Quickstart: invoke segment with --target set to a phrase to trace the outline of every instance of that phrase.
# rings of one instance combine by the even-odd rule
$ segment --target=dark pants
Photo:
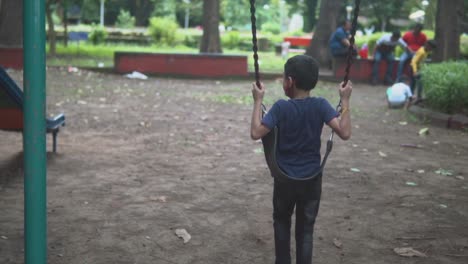
[[[394,57],[393,52],[384,52],[376,51],[374,57],[374,63],[372,71],[372,75],[373,81],[377,81],[379,76],[379,71],[380,63],[383,59],[387,61],[387,67],[385,77],[385,82],[389,83],[393,83],[392,76],[393,69]]]
[[[315,179],[308,181],[294,181],[292,180],[282,181],[275,179],[274,185],[273,202],[273,213],[275,240],[275,244],[276,264],[291,264],[290,245],[291,216],[296,206],[296,224],[295,228],[296,250],[296,264],[312,264],[313,240],[313,233],[315,220],[318,213],[321,193],[321,175]]]
[[[422,99],[422,95],[423,87],[421,77],[421,75],[414,75],[413,71],[411,71],[411,85],[410,83],[411,93],[412,91],[413,95],[416,95],[417,99],[418,100]]]

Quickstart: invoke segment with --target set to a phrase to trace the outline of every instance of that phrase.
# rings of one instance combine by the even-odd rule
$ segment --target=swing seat
[[[319,170],[312,175],[302,178],[291,177],[280,168],[277,162],[277,156],[278,132],[278,128],[275,126],[269,133],[262,138],[262,143],[263,145],[266,162],[271,174],[271,176],[281,181],[288,180],[302,181],[315,179],[317,177],[321,174],[325,166],[328,156],[332,149],[333,144],[332,135],[327,142],[327,149],[321,165]]]
[[[23,92],[11,78],[4,69],[0,66],[0,130],[13,131],[23,131]],[[65,126],[65,114],[60,114],[52,118],[46,118],[46,133],[52,134],[53,144],[53,152],[56,152],[57,148],[57,136],[61,126]]]

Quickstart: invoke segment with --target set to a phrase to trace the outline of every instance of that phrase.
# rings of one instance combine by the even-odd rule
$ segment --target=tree
[[[342,2],[341,0],[322,0],[320,6],[320,14],[311,44],[306,50],[306,54],[311,56],[315,58],[322,65],[328,65],[330,61],[330,54],[328,44],[331,35],[336,28],[337,24],[337,20]]]
[[[49,50],[49,54],[51,55],[55,55],[56,53],[56,34],[53,20],[52,15],[54,11],[56,6],[60,1],[61,0],[47,0],[46,3],[46,15],[48,27],[48,32]]]
[[[363,0],[361,4],[361,10],[362,10],[361,14],[371,17],[377,20],[378,28],[380,28],[380,31],[386,31],[389,24],[391,18],[396,18],[400,17],[403,5],[406,0],[398,0],[386,1],[378,0],[380,1],[370,0]]]
[[[148,20],[150,16],[154,6],[151,0],[136,0],[131,2],[134,9],[134,16],[136,19],[136,26],[147,26],[148,24]]]
[[[303,30],[305,32],[311,32],[314,28],[316,25],[317,21],[316,12],[318,1],[319,0],[306,0],[302,1],[298,0],[288,0],[286,1],[291,7],[291,12],[299,12],[303,15],[304,19],[304,23]]]
[[[23,41],[23,31],[22,26],[23,24],[22,19],[23,1],[4,1],[0,0],[0,46],[15,47],[22,47]]]
[[[433,59],[436,61],[441,61],[460,58],[460,41],[461,27],[465,17],[464,8],[464,0],[456,0],[446,1],[438,0],[436,19],[436,26],[435,39],[437,43],[437,48],[434,52]]]
[[[222,53],[221,45],[220,40],[219,26],[220,16],[220,4],[219,0],[204,0],[203,7],[203,35],[200,50],[201,53]]]

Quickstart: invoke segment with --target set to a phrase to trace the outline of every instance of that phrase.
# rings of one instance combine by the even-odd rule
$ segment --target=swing
[[[311,175],[304,178],[295,178],[288,175],[280,168],[277,162],[276,156],[278,140],[278,128],[276,125],[269,133],[262,138],[262,142],[266,161],[272,176],[280,180],[291,180],[302,181],[314,179],[321,174],[326,164],[328,157],[332,150],[333,146],[334,131],[332,130],[331,134],[327,140],[326,151],[318,171]],[[256,15],[255,0],[250,0],[251,23],[252,31],[252,37],[255,77],[256,85],[260,88],[260,82],[258,58],[258,51],[256,31]],[[343,81],[345,85],[348,82],[350,69],[353,57],[353,48],[355,41],[355,35],[357,24],[357,19],[359,12],[360,0],[355,0],[355,5],[352,24],[350,43],[347,56],[347,64]],[[336,107],[336,111],[341,114],[341,99]],[[266,113],[266,107],[262,103],[262,118]]]

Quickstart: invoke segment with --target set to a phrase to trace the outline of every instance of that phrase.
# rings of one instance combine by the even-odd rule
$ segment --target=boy
[[[410,103],[414,98],[409,85],[410,85],[410,81],[408,77],[407,76],[403,76],[400,78],[400,82],[396,83],[390,87],[386,91],[388,107],[391,108],[399,108],[404,106],[405,110],[406,109],[408,108]]]
[[[405,49],[400,58],[400,61],[398,66],[397,77],[397,82],[402,75],[404,69],[405,63],[409,60],[411,60],[417,50],[425,44],[427,40],[427,36],[422,32],[423,26],[422,24],[416,24],[412,31],[406,32],[400,40],[399,40]]]
[[[378,41],[377,39],[376,46],[374,52],[374,63],[372,71],[372,84],[375,85],[379,82],[379,71],[380,63],[383,59],[387,61],[387,67],[384,82],[385,80],[385,84],[389,84],[393,83],[392,75],[394,59],[394,53],[396,45],[403,45],[399,41],[401,35],[400,31],[395,31],[391,34],[386,34],[382,36]]]
[[[318,63],[311,57],[304,55],[298,55],[289,59],[284,66],[283,91],[290,100],[278,100],[261,121],[261,107],[265,89],[262,83],[258,88],[254,82],[252,90],[254,102],[251,125],[251,138],[258,141],[277,125],[279,130],[277,161],[279,166],[291,177],[302,178],[311,175],[319,169],[321,160],[320,153],[321,142],[320,137],[324,123],[330,126],[340,138],[346,140],[350,138],[351,132],[351,125],[349,107],[352,88],[351,82],[340,86],[339,92],[342,102],[342,109],[341,117],[329,103],[326,99],[318,97],[310,97],[310,92],[315,86],[318,80]],[[276,264],[291,263],[290,248],[290,238],[291,216],[296,206],[296,264],[311,264],[312,258],[313,229],[319,207],[321,192],[321,174],[316,178],[308,181],[274,179],[273,205],[274,209],[273,215],[274,227]]]
[[[433,40],[428,40],[423,47],[419,48],[412,59],[410,64],[411,68],[412,77],[411,84],[411,91],[414,93],[415,86],[417,89],[417,98],[415,102],[416,103],[420,102],[422,99],[422,89],[423,89],[421,81],[421,74],[420,72],[421,66],[423,62],[427,57],[430,52],[436,48],[436,42]]]

